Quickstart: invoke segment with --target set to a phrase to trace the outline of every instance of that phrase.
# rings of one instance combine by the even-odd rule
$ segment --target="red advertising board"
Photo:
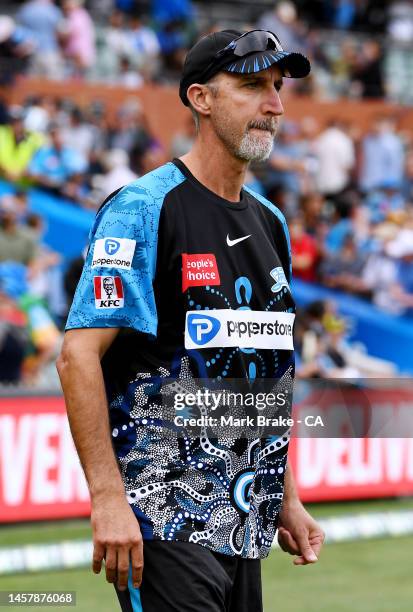
[[[313,391],[293,409],[295,424],[289,450],[289,456],[303,501],[321,501],[413,495],[413,393],[409,384],[403,388],[400,382],[397,388],[325,388],[317,393]],[[314,424],[314,414],[321,415],[331,437],[318,438],[310,431],[311,427],[298,429],[297,422],[304,422],[307,415]]]
[[[89,498],[86,482],[73,443],[67,419],[63,397],[13,397],[0,399],[0,522],[12,522],[29,520],[62,518],[89,515]]]
[[[85,516],[89,515],[90,507],[87,486],[72,439],[62,397],[2,397],[0,401],[0,523]],[[393,496],[413,494],[413,438],[369,437],[318,438],[301,436],[293,438],[290,445],[289,459],[295,474],[302,501],[336,500]],[[360,411],[386,411],[386,419],[399,417],[413,406],[413,396],[406,404],[406,394],[374,391]],[[308,398],[295,409],[294,419],[312,412]],[[337,405],[329,408],[327,400],[321,410],[326,418],[330,411],[337,409]]]
[[[413,495],[413,439],[403,438],[294,438],[290,444],[289,457],[299,488],[301,500],[305,502],[402,496]]]

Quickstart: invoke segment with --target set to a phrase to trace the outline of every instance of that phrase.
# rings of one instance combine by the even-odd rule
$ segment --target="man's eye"
[[[247,87],[254,88],[258,86],[258,82],[250,82],[246,84]]]

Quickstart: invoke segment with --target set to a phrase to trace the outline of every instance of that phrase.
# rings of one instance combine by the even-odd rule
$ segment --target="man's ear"
[[[207,117],[210,113],[210,109],[212,97],[211,93],[206,85],[194,83],[188,88],[187,93],[187,97],[193,109],[199,114]]]

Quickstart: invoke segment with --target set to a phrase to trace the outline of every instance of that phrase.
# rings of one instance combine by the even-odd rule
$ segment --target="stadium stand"
[[[357,354],[362,372],[393,375],[413,371],[409,351],[399,350],[400,338],[410,337],[413,297],[411,233],[413,229],[413,161],[411,92],[408,85],[401,90],[399,82],[408,82],[411,68],[407,52],[412,16],[404,2],[357,3],[299,2],[261,0],[253,5],[243,0],[151,2],[113,1],[80,3],[73,0],[41,3],[48,16],[47,33],[38,18],[39,1],[5,3],[0,18],[0,67],[3,103],[0,107],[0,208],[2,219],[0,246],[10,239],[7,217],[13,214],[20,233],[30,232],[30,214],[39,215],[45,226],[35,232],[35,262],[40,257],[43,282],[31,283],[55,327],[62,328],[67,307],[64,286],[73,288],[95,209],[111,190],[154,168],[174,155],[182,155],[192,143],[193,128],[188,111],[179,102],[175,86],[186,50],[197,36],[218,27],[274,27],[284,43],[309,53],[314,68],[303,86],[287,82],[283,94],[288,112],[281,126],[273,154],[268,163],[252,166],[247,184],[275,202],[285,212],[291,228],[297,297],[302,308],[303,334],[315,329],[309,318],[313,303],[321,305],[319,351],[310,358],[307,348],[299,357],[303,373],[324,376],[340,367],[345,374],[345,349],[337,351],[338,340],[363,343]],[[44,293],[45,278],[53,277],[57,288],[51,296]],[[12,148],[14,133],[24,154]],[[19,154],[19,172],[10,172]],[[25,263],[29,276],[34,262]]]

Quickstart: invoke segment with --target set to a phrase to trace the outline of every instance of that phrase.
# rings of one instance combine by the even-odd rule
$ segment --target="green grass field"
[[[263,564],[263,581],[265,604],[265,612],[381,612],[410,612],[413,608],[412,556],[413,537],[398,537],[326,545],[319,562],[315,566],[299,567],[292,566],[292,557],[275,549]],[[0,590],[75,590],[77,594],[77,612],[106,612],[118,610],[116,597],[112,587],[105,582],[103,574],[97,577],[88,569],[0,577]],[[68,522],[0,528],[0,546],[90,537],[90,529],[87,521],[66,521]],[[407,499],[400,501],[387,501],[328,504],[308,506],[315,517],[329,516],[352,512],[412,509],[412,500]],[[38,606],[32,610],[41,610]]]

